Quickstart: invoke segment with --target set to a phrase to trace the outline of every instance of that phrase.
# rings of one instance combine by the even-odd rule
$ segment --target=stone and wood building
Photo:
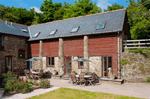
[[[112,68],[112,71],[119,79],[121,74],[120,71],[121,58],[123,49],[123,39],[130,39],[129,27],[126,9],[119,9],[121,10],[116,10],[108,12],[100,13],[89,15],[72,18],[63,20],[56,21],[35,25],[29,27],[20,25],[20,27],[16,28],[16,32],[20,31],[19,35],[15,35],[15,32],[9,33],[12,30],[8,31],[1,32],[1,25],[0,28],[0,33],[5,36],[3,38],[4,43],[4,49],[0,51],[0,63],[2,71],[7,71],[2,68],[6,67],[7,60],[4,58],[8,55],[12,55],[12,69],[19,67],[23,69],[27,68],[29,69],[28,63],[24,60],[30,57],[34,57],[40,59],[39,61],[32,62],[32,69],[36,69],[41,68],[45,71],[49,71],[54,74],[57,70],[60,75],[64,74],[66,75],[72,71],[79,73],[83,71],[87,71],[94,72],[100,77],[108,77],[108,68]],[[91,60],[92,62],[86,63],[78,62],[73,61],[81,57]],[[19,50],[25,50],[25,58],[20,59],[18,56]],[[11,40],[6,41],[9,36],[13,36],[15,38],[10,38]],[[7,43],[12,44],[11,46],[5,45]],[[24,32],[20,29],[25,29]],[[24,33],[26,29],[26,33]]]
[[[14,23],[1,20],[0,21],[0,73],[6,73],[8,71],[17,72],[22,73],[24,69],[27,69],[27,62],[25,61],[28,57],[28,42],[27,42],[29,38],[28,29],[28,27],[24,25]]]

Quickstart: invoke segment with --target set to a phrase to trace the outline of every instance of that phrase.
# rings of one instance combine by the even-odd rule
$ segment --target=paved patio
[[[16,94],[12,96],[6,96],[2,98],[5,99],[21,99],[31,97],[36,95],[43,94],[50,91],[57,89],[61,87],[68,88],[83,90],[94,92],[98,92],[114,94],[127,96],[143,98],[147,98],[150,99],[150,84],[142,83],[126,83],[121,85],[119,84],[108,82],[104,82],[100,83],[95,86],[87,86],[75,85],[77,86],[70,84],[72,83],[67,83],[70,81],[68,80],[54,79],[50,79],[50,82],[53,87],[46,90],[47,89],[39,89],[34,91],[30,93],[24,94]]]
[[[70,84],[72,83],[68,83],[68,80],[53,79],[49,80],[51,81],[51,85],[54,85],[56,87],[60,87],[69,88],[83,90],[95,92],[109,93],[114,94],[128,96],[135,97],[144,98],[148,98],[150,99],[150,84],[142,83],[127,83],[120,85],[120,84],[103,82],[102,83],[95,86],[83,86],[75,85],[77,86]]]

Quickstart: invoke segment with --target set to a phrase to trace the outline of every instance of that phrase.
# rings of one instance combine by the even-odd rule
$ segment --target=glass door
[[[108,76],[107,69],[107,57],[105,55],[103,58],[103,77],[107,77]]]
[[[12,56],[6,56],[5,59],[6,64],[5,71],[5,72],[12,71]]]
[[[66,57],[66,61],[65,64],[66,62],[65,70],[65,74],[70,74],[71,72],[71,57]]]
[[[112,73],[113,71],[112,60],[112,56],[103,56],[103,64],[102,71],[103,77],[108,77],[108,73],[109,71],[108,70],[110,69]]]

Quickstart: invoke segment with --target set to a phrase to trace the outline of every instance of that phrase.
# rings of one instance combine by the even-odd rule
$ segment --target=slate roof
[[[26,33],[21,30],[22,28],[27,30],[28,32],[28,26],[23,25],[14,23],[12,23],[12,26],[10,22],[9,23],[8,21],[6,26],[6,21],[0,20],[0,33],[9,34],[20,36],[29,37],[29,33]]]
[[[119,10],[113,10],[115,11],[101,13],[90,15],[79,17],[73,18],[57,21],[50,22],[33,26],[30,26],[29,29],[32,37],[35,33],[42,32],[37,36],[39,37],[34,38],[30,38],[29,41],[44,39],[56,38],[61,37],[73,36],[82,35],[94,34],[105,33],[121,31],[123,30],[123,26],[126,12],[126,9],[123,9]],[[97,25],[101,24],[105,23],[106,23],[105,28],[100,30],[96,30]],[[77,27],[80,26],[78,32],[74,33],[70,33],[70,31],[74,28],[72,27]],[[49,33],[54,30],[55,30],[58,29],[58,31],[53,35],[49,36]]]

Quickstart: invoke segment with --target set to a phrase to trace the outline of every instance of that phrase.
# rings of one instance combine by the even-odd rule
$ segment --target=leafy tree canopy
[[[112,5],[107,7],[108,8],[103,11],[110,11],[119,9],[123,9],[125,7],[118,4],[117,5],[116,3]]]

